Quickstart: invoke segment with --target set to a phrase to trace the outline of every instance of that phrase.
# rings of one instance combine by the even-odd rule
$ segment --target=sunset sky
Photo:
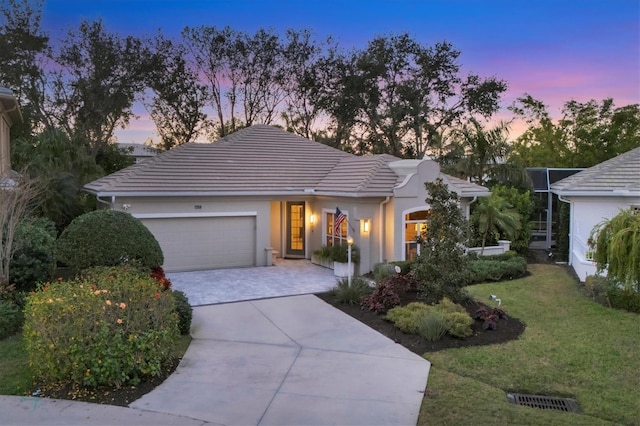
[[[506,120],[512,116],[505,108],[525,92],[547,104],[551,113],[557,117],[564,102],[573,99],[582,102],[613,97],[617,106],[640,102],[640,2],[636,0],[380,0],[253,0],[45,0],[43,26],[53,39],[60,39],[83,19],[94,20],[101,18],[107,29],[125,35],[153,36],[160,28],[165,35],[178,35],[185,26],[227,26],[251,33],[260,28],[269,28],[279,32],[291,28],[312,30],[319,40],[330,35],[336,38],[342,48],[363,48],[373,36],[406,33],[427,46],[445,40],[461,51],[460,61],[464,70],[486,76],[494,76],[508,81],[509,89],[503,98],[504,111],[499,115]],[[142,117],[132,122],[129,128],[117,133],[119,142],[144,142],[147,138],[155,136],[153,123],[146,119],[144,108],[137,106],[136,113]]]

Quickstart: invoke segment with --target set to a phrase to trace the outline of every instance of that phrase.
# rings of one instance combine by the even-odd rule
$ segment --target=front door
[[[290,257],[305,257],[305,202],[287,202],[287,250],[286,255]]]

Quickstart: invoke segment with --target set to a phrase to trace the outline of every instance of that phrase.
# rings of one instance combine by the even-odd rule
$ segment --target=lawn
[[[581,294],[574,280],[561,266],[530,264],[531,276],[509,282],[471,286],[468,290],[479,300],[488,301],[491,294],[497,295],[502,301],[502,307],[511,315],[526,323],[527,327],[520,339],[499,345],[451,349],[424,354],[425,358],[433,363],[418,425],[472,425],[488,423],[539,425],[569,424],[574,425],[621,424],[640,425],[640,315],[609,309],[590,301]],[[576,398],[582,410],[582,414],[563,413],[516,406],[508,403],[506,397],[508,391]]]

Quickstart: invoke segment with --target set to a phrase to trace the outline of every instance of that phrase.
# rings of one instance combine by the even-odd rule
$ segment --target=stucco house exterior
[[[0,185],[4,186],[12,183],[11,178],[14,177],[11,167],[10,158],[10,128],[15,124],[22,122],[22,117],[18,103],[12,91],[4,87],[0,87]]]
[[[85,190],[95,195],[99,202],[110,208],[129,212],[143,222],[157,238],[165,255],[165,269],[170,272],[234,267],[271,265],[273,252],[279,257],[310,259],[314,251],[324,245],[345,244],[348,235],[353,238],[360,251],[359,273],[370,271],[377,262],[412,258],[417,252],[415,237],[425,223],[427,211],[425,182],[442,178],[461,198],[461,208],[468,214],[470,205],[477,197],[489,195],[488,189],[441,173],[438,164],[431,160],[402,160],[389,155],[359,156],[344,152],[267,125],[254,125],[212,143],[188,143],[86,185]],[[347,218],[336,231],[334,224],[337,207]]]
[[[590,248],[588,244],[589,237],[593,228],[602,221],[616,216],[620,211],[633,207],[640,208],[640,147],[639,147],[557,182],[551,186],[551,191],[559,196],[560,201],[570,203],[569,259],[569,263],[573,268],[581,281],[585,281],[586,276],[596,274],[596,264],[590,260]]]

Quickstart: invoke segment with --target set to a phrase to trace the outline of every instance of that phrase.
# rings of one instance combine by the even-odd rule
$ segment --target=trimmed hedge
[[[56,237],[55,224],[48,219],[40,218],[21,223],[16,229],[14,240],[14,246],[15,250],[11,262],[9,282],[16,285],[16,291],[30,291],[35,290],[37,284],[51,280],[56,266]]]
[[[77,273],[85,269],[97,266],[113,266],[122,265],[132,262],[149,269],[163,264],[164,258],[159,244],[151,232],[137,219],[127,213],[113,210],[97,210],[77,217],[63,232],[58,240],[58,259]]]
[[[491,281],[501,281],[524,277],[527,272],[527,261],[522,257],[511,257],[506,260],[492,260],[481,257],[476,260],[472,260],[468,265],[472,273],[472,284],[476,284]]]

